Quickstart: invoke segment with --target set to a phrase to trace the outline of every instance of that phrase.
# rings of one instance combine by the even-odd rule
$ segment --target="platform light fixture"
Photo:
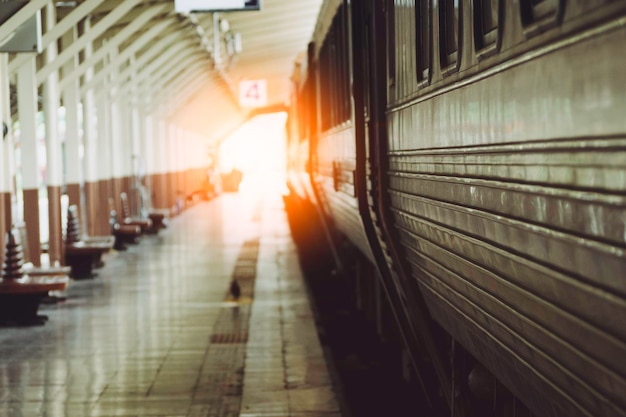
[[[229,32],[230,28],[230,24],[229,24],[228,20],[224,19],[220,19],[219,24],[220,31],[223,33],[225,33]]]
[[[261,0],[175,0],[175,11],[179,13],[189,14],[190,13],[205,13],[216,12],[239,11],[257,11],[261,9]]]
[[[41,12],[38,10],[34,15],[29,18],[6,37],[0,40],[0,52],[33,52],[42,53],[42,33]],[[0,3],[0,26],[8,20],[23,7],[29,2],[26,1],[4,1]]]

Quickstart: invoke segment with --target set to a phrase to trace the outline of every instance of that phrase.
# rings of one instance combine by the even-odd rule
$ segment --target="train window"
[[[363,76],[363,86],[366,86],[363,90],[364,108],[364,114],[367,119],[370,113],[370,87],[371,77],[369,60],[372,55],[370,43],[370,27],[369,16],[366,17],[364,24],[364,29],[361,35],[363,40],[363,59],[361,63]]]
[[[460,24],[460,0],[439,0],[439,45],[441,65],[443,71],[445,75],[458,69],[459,59],[460,33],[461,33]]]
[[[423,84],[429,82],[430,78],[431,56],[431,43],[430,6],[431,0],[418,0],[415,8],[416,32],[416,43],[417,73],[418,83]]]
[[[500,34],[499,30],[500,24],[500,20],[501,0],[475,0],[473,5],[474,21],[474,36],[476,49],[478,58],[481,59],[498,51],[500,40]]]
[[[341,72],[342,76],[341,83],[341,122],[349,120],[351,116],[351,102],[350,98],[351,94],[351,82],[349,52],[349,41],[347,19],[347,8],[342,6],[339,15],[341,20],[338,27],[342,36],[340,38],[340,52],[342,59],[342,65]]]
[[[388,69],[388,87],[395,87],[396,67],[396,54],[395,47],[396,49],[395,28],[395,4],[394,0],[387,0],[384,4],[386,7],[385,11],[387,20],[387,33]]]
[[[323,131],[329,129],[332,125],[332,111],[331,107],[332,101],[331,97],[332,91],[332,76],[330,46],[330,39],[327,37],[320,51],[319,60],[320,91],[319,92],[321,111],[320,115],[321,117],[321,127]]]
[[[321,109],[321,124],[322,130],[327,130],[349,120],[351,111],[350,92],[350,69],[348,52],[348,40],[345,10],[342,6],[338,11],[330,27],[319,54],[320,99]]]
[[[560,22],[563,12],[563,0],[520,0],[520,7],[522,22],[524,27],[524,31],[527,36],[533,36],[555,26]]]

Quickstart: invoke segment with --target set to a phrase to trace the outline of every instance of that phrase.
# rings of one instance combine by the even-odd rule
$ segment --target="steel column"
[[[61,196],[62,174],[61,145],[58,130],[58,116],[60,104],[60,99],[58,89],[58,71],[52,71],[48,75],[43,87],[43,107],[45,120],[46,144],[46,177],[48,204],[48,221],[49,233],[48,242],[49,248],[48,252],[50,264],[54,265],[63,263],[61,214]],[[52,28],[56,22],[56,8],[53,2],[49,2],[46,7],[46,29]],[[45,63],[53,63],[57,56],[57,47],[55,42],[45,49]]]
[[[11,212],[10,189],[10,182],[11,174],[10,169],[0,168],[0,252],[4,260],[5,250],[5,236],[6,232],[11,226],[10,216],[6,214]],[[6,113],[4,107],[6,107],[5,103],[10,103],[9,99],[5,101],[6,94],[5,83],[6,79],[8,83],[8,69],[6,63],[7,54],[2,53],[0,56],[0,88],[0,125],[6,124],[7,128],[10,124],[10,118],[5,119]],[[0,147],[0,161],[5,164],[7,162],[6,157],[8,150],[3,144],[8,141],[3,129],[3,143]]]
[[[155,149],[156,145],[154,129],[155,122],[153,116],[145,112],[145,107],[142,110],[144,116],[142,120],[143,128],[143,135],[141,138],[145,182],[144,184],[148,193],[148,199],[146,209],[150,209],[154,208],[155,204],[154,198],[152,192],[154,185],[155,163]]]
[[[113,207],[109,207],[109,198],[112,198],[111,182],[112,178],[111,167],[111,126],[110,103],[107,94],[101,94],[97,100],[97,128],[98,132],[97,139],[97,148],[98,162],[97,166],[98,174],[98,197],[99,206],[97,222],[98,224],[98,230],[97,234],[108,234],[109,230],[108,221],[111,208],[115,209],[115,200],[113,200]]]
[[[70,82],[62,93],[66,120],[65,147],[65,165],[66,183],[69,205],[74,205],[78,206],[79,220],[84,225],[84,220],[81,193],[81,170],[82,162],[80,154],[79,121],[79,110],[78,81]],[[64,48],[70,45],[76,37],[76,27],[66,33],[62,39]],[[76,65],[77,55],[74,58],[67,61],[63,68],[63,74],[73,71]],[[86,230],[83,226],[81,230]]]
[[[83,133],[84,155],[83,167],[85,186],[85,215],[87,227],[86,230],[89,235],[95,235],[99,233],[98,221],[99,207],[97,203],[99,194],[98,189],[98,166],[99,162],[98,153],[96,114],[97,112],[93,90],[88,90],[83,97]],[[92,53],[93,49],[92,43],[88,43],[85,48],[84,55],[85,59],[89,59]],[[93,76],[93,67],[89,67],[85,72],[84,82],[88,82]],[[90,30],[91,19],[87,18],[84,23],[84,31]],[[103,213],[104,217],[108,220],[108,215]],[[107,234],[109,234],[107,226]]]
[[[23,217],[26,224],[27,242],[22,242],[28,245],[31,262],[37,266],[41,266],[41,249],[39,215],[39,180],[38,141],[36,129],[37,125],[37,94],[35,81],[36,67],[36,57],[33,53],[28,58],[18,72],[17,85],[19,118],[21,130],[20,138],[21,160],[21,177],[24,209]]]
[[[2,107],[2,119],[7,126],[7,135],[2,140],[3,157],[0,161],[2,164],[3,180],[1,184],[2,190],[2,203],[4,207],[4,222],[0,217],[0,221],[5,226],[5,230],[9,230],[12,226],[14,221],[13,204],[13,196],[15,192],[15,145],[10,106],[6,105]],[[5,103],[10,103],[10,92],[8,62],[8,54],[4,53],[0,53],[0,72],[3,74],[0,77],[0,102]],[[1,241],[4,246],[4,234]]]

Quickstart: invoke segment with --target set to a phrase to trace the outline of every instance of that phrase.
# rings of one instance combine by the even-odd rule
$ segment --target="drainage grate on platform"
[[[202,403],[192,404],[189,417],[234,417],[240,415],[245,361],[246,344],[248,340],[248,328],[251,311],[251,303],[254,297],[254,287],[259,249],[259,237],[244,243],[235,265],[232,276],[239,284],[241,293],[237,305],[229,304],[221,309],[213,327],[205,362],[194,395],[201,399]],[[232,300],[229,289],[226,294],[225,302]]]
[[[252,299],[254,290],[254,282],[256,278],[258,256],[260,240],[257,238],[245,242],[242,246],[240,253],[236,261],[232,275],[232,280],[237,282],[240,288],[240,299]],[[229,295],[227,293],[227,299],[229,299]]]
[[[251,280],[255,279],[256,275],[256,263],[251,265],[237,265],[234,270],[232,277],[233,279],[242,280]]]
[[[210,337],[210,342],[213,344],[228,344],[247,343],[248,337],[247,331],[243,333],[224,333],[212,334]]]

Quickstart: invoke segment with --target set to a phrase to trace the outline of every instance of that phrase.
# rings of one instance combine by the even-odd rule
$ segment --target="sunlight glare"
[[[221,173],[228,173],[235,168],[243,172],[243,176],[239,191],[243,193],[257,193],[261,192],[286,193],[286,137],[285,126],[287,115],[283,112],[257,116],[244,125],[225,140],[220,146],[219,164]]]

